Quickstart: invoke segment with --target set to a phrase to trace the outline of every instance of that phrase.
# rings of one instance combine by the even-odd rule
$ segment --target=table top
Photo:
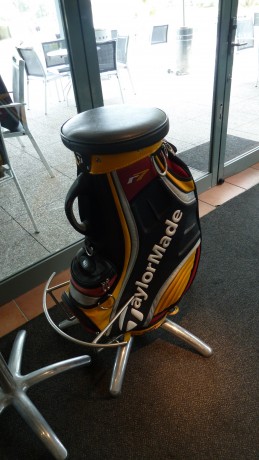
[[[61,48],[56,50],[50,51],[49,52],[48,51],[47,56],[52,57],[60,56],[61,57],[66,57],[68,54],[68,52],[66,48]]]

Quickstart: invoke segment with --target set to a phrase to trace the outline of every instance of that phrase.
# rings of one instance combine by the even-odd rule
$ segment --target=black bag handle
[[[65,205],[65,212],[68,219],[73,228],[85,236],[90,230],[90,222],[87,218],[82,222],[78,222],[74,214],[73,207],[74,202],[80,195],[84,195],[84,204],[87,209],[87,202],[89,202],[89,188],[86,174],[81,172],[76,179],[70,188],[66,196]]]

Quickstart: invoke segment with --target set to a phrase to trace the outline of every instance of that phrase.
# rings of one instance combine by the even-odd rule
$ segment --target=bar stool
[[[58,326],[51,319],[45,303],[43,307],[48,321],[59,334],[75,343],[94,348],[118,348],[110,386],[110,393],[114,396],[120,394],[134,335],[138,335],[159,327],[180,338],[205,356],[213,354],[211,348],[195,336],[173,322],[169,316],[177,311],[176,304],[192,282],[199,261],[200,228],[197,222],[197,196],[194,182],[189,171],[175,155],[173,149],[164,139],[169,130],[169,121],[166,113],[158,108],[123,105],[116,105],[97,108],[78,114],[66,122],[61,129],[61,138],[65,146],[75,154],[79,173],[66,198],[65,211],[72,226],[86,237],[84,250],[80,251],[71,264],[71,279],[62,297],[63,301],[72,312],[71,317]],[[174,228],[165,229],[171,235],[176,232],[179,220],[188,216],[188,231],[183,232],[184,249],[179,252],[179,262],[171,262],[169,251],[176,251],[173,244],[167,249],[172,238],[165,240],[165,247],[158,249],[156,244],[164,235],[167,212],[173,212],[175,219]],[[65,332],[65,328],[78,322],[94,333],[93,342],[78,341]],[[172,277],[171,273],[181,274],[181,282],[173,294],[165,295]],[[103,257],[99,256],[93,269],[92,264],[95,244]],[[58,286],[49,287],[53,275],[46,284],[45,295],[52,294]],[[154,245],[158,252],[150,256],[155,262],[149,264],[146,272],[147,260]],[[76,197],[78,201],[80,222],[74,213],[73,207]],[[99,286],[93,285],[92,279],[100,279],[102,273],[106,274]],[[143,214],[147,214],[144,224],[140,221]],[[142,307],[148,298],[147,312]],[[139,210],[137,202],[138,198],[142,203]],[[179,231],[176,240],[181,243]],[[136,295],[136,285],[140,288]],[[161,297],[163,305],[158,305]],[[166,251],[163,262],[160,260]],[[145,244],[149,245],[144,253]],[[169,161],[171,170],[167,170]],[[171,277],[167,278],[169,269]]]

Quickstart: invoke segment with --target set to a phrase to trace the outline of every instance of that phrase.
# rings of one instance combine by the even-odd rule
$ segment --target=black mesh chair
[[[117,45],[116,40],[108,40],[110,41],[98,42],[96,44],[97,48],[97,52],[99,67],[100,74],[104,74],[109,77],[113,75],[117,77],[119,85],[121,97],[124,103],[124,99],[121,85],[118,73],[117,65],[116,54]]]
[[[151,45],[165,43],[167,43],[168,27],[168,25],[156,25],[158,26],[153,26],[151,37]]]
[[[29,47],[24,48],[22,47],[17,47],[17,51],[20,56],[25,62],[25,69],[27,76],[27,86],[28,106],[29,109],[29,82],[32,80],[38,80],[44,83],[45,110],[45,114],[47,114],[47,83],[55,81],[59,102],[60,100],[59,92],[57,85],[57,79],[61,82],[61,87],[63,95],[63,100],[65,99],[64,95],[64,91],[61,80],[63,77],[67,77],[71,72],[60,72],[56,70],[49,71],[41,60],[39,56],[34,49],[35,48]]]
[[[46,42],[42,42],[42,47],[44,55],[46,67],[49,68],[53,68],[50,70],[57,70],[60,72],[69,72],[70,68],[68,60],[67,45],[65,39],[58,39]]]
[[[65,74],[69,79],[67,84],[64,89],[64,93],[66,93],[67,104],[68,102],[68,94],[72,88],[72,84],[70,68],[67,48],[67,44],[65,39],[58,39],[42,43],[42,47],[45,60],[46,68],[53,71]]]

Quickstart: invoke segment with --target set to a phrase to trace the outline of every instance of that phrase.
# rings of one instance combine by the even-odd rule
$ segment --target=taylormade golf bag
[[[201,239],[197,195],[194,180],[188,168],[175,154],[176,148],[168,142],[161,140],[154,152],[154,146],[139,151],[138,158],[128,166],[126,159],[128,154],[117,155],[112,165],[112,171],[105,173],[95,172],[93,167],[91,173],[80,155],[79,175],[68,192],[65,206],[66,214],[73,227],[85,236],[85,243],[73,259],[71,265],[71,277],[69,287],[62,297],[63,302],[70,308],[87,330],[96,333],[104,329],[127,302],[127,306],[108,330],[106,336],[113,337],[127,333],[140,334],[159,326],[171,309],[178,303],[193,281],[199,263]],[[77,197],[81,223],[76,218],[72,206]]]

